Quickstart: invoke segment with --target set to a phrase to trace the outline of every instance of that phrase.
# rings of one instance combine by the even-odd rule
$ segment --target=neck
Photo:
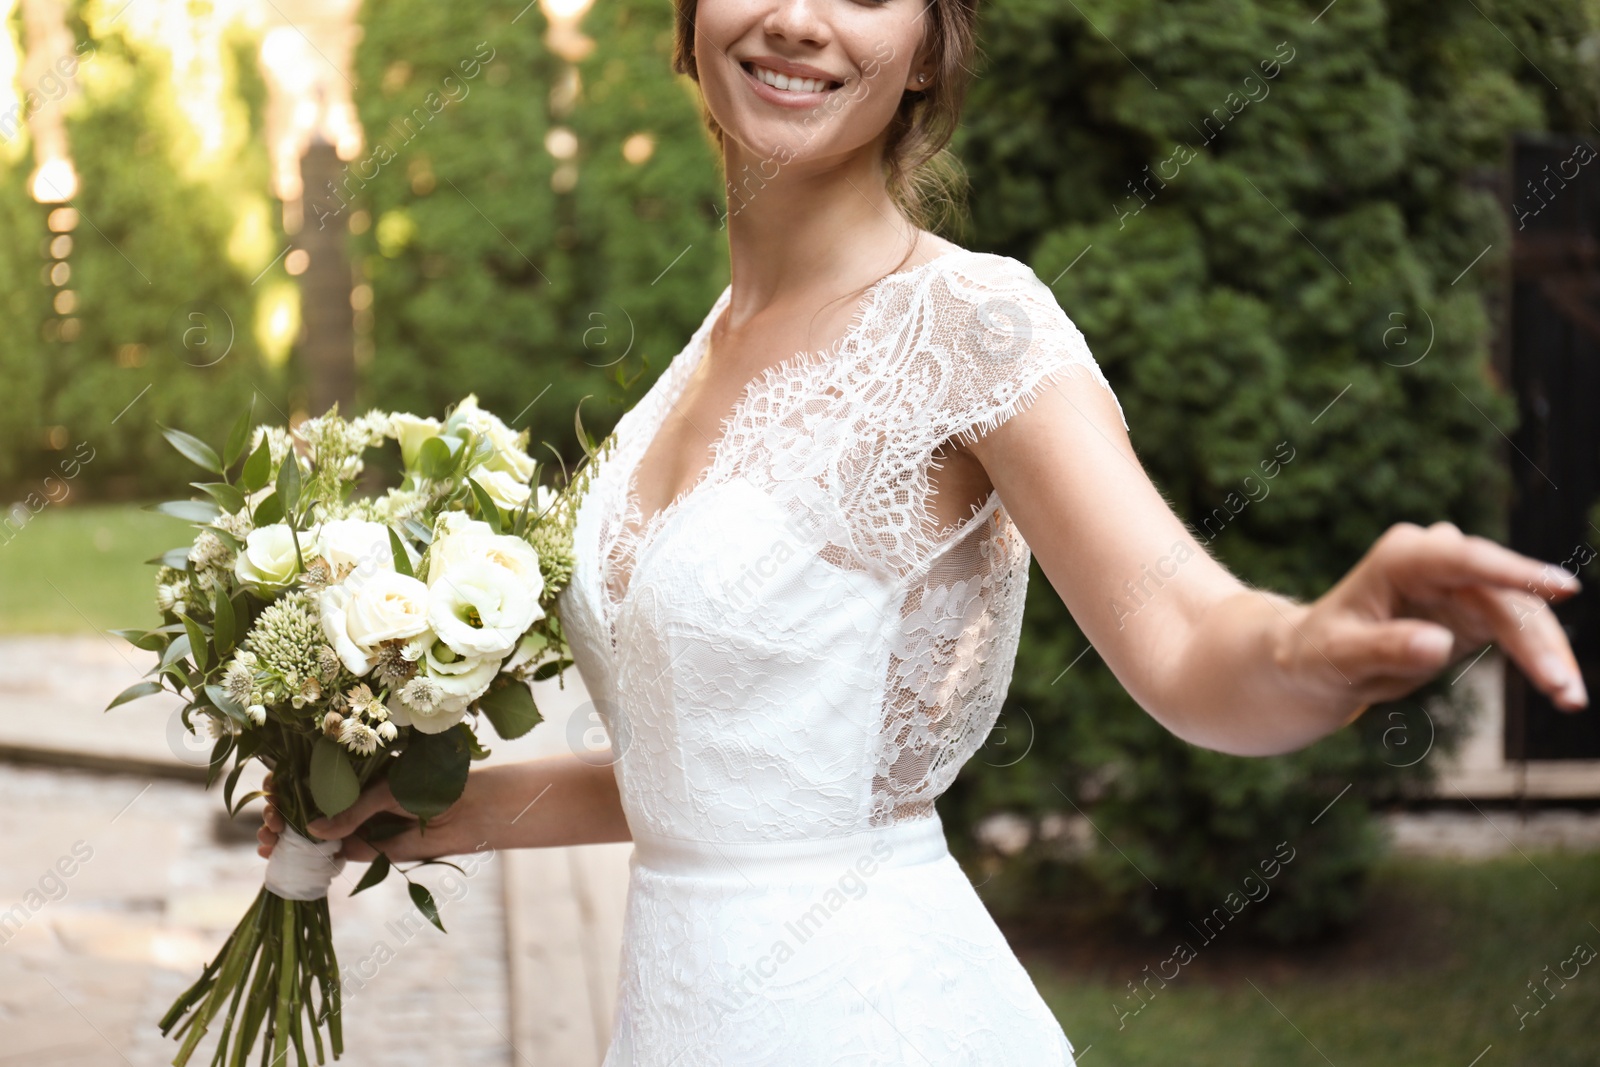
[[[914,247],[920,232],[895,208],[882,175],[881,146],[875,143],[842,159],[779,165],[774,158],[758,158],[729,138],[723,155],[728,195],[727,227],[731,272],[730,323],[737,326],[782,297],[826,291],[846,292],[894,270]]]

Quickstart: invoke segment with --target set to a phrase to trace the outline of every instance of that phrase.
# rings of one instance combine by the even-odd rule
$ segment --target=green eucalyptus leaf
[[[368,870],[358,882],[350,894],[352,896],[380,883],[386,878],[391,869],[391,864],[386,855],[380,853],[371,863]]]
[[[148,651],[158,651],[166,644],[163,635],[136,629],[116,629],[108,632],[122,638],[141,650]]]
[[[166,566],[176,570],[188,570],[188,554],[191,546],[183,546],[167,550],[162,555],[144,561],[148,564]]]
[[[222,459],[224,468],[231,468],[242,454],[248,443],[254,404],[253,396],[251,405],[243,411],[233,425],[224,446]]]
[[[157,681],[142,681],[125,689],[114,698],[107,706],[105,710],[109,711],[117,706],[161,692],[165,688]]]
[[[194,482],[190,485],[207,493],[223,511],[231,514],[237,512],[245,507],[245,496],[237,487],[225,482]]]
[[[160,667],[164,669],[174,665],[178,660],[191,655],[191,637],[186,624],[184,633],[177,636],[167,647],[160,660]]]
[[[407,577],[415,577],[406,546],[392,526],[388,531],[394,567],[397,573]]]
[[[412,900],[419,910],[442,932],[446,932],[439,915],[438,909],[429,890],[420,883],[408,882],[408,892]]]
[[[408,518],[401,524],[408,534],[424,545],[431,545],[433,536],[431,528],[414,518]]]
[[[216,594],[213,612],[213,635],[219,658],[227,655],[233,650],[237,636],[236,621],[231,601],[226,594],[225,590],[219,589]]]
[[[417,462],[419,473],[432,480],[443,480],[449,478],[457,468],[465,450],[465,443],[460,437],[447,434],[429,438],[419,449]]]
[[[212,500],[183,500],[166,502],[147,506],[143,509],[194,523],[208,523],[221,516],[221,510]]]
[[[207,638],[199,623],[185,615],[180,617],[184,623],[192,654],[197,669],[203,672],[207,671],[210,663],[209,648]]]
[[[214,473],[221,474],[223,470],[222,462],[213,448],[200,439],[180,430],[162,427],[163,436],[184,456],[203,468]]]
[[[220,775],[234,744],[234,735],[230,733],[225,733],[218,738],[213,748],[208,764],[206,786],[207,790],[212,786]]]
[[[469,727],[463,722],[436,735],[413,730],[405,750],[391,764],[388,779],[391,791],[403,809],[418,817],[423,823],[443,813],[460,798],[466,784],[470,763]]]
[[[503,521],[499,510],[485,489],[474,479],[469,477],[467,481],[476,501],[480,519],[489,524],[493,532],[500,534],[503,530]]]
[[[347,809],[354,804],[360,793],[359,781],[343,747],[326,736],[319,736],[312,749],[309,782],[313,800],[323,815],[331,817]]]
[[[298,460],[291,451],[280,467],[276,484],[276,494],[280,499],[285,515],[292,515],[298,503],[302,485],[301,473]]]
[[[258,505],[253,516],[253,523],[257,528],[275,524],[283,520],[284,512],[281,498],[275,492],[265,497]]]
[[[509,740],[523,736],[543,719],[528,684],[513,678],[504,678],[502,684],[493,686],[479,698],[478,705],[487,717],[500,737]]]
[[[258,446],[246,460],[240,475],[240,486],[247,492],[254,492],[266,486],[271,474],[271,456],[268,438],[264,435]]]

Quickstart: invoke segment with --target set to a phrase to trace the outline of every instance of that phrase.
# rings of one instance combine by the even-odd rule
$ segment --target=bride
[[[611,739],[608,761],[589,753],[474,769],[462,798],[422,836],[414,828],[384,844],[393,859],[626,840],[634,842],[610,1065],[1072,1064],[1073,1048],[948,851],[934,803],[994,724],[1011,675],[1031,554],[1128,692],[1169,730],[1194,744],[1242,756],[1290,752],[1341,728],[1369,705],[1409,693],[1464,652],[1493,640],[1563,709],[1587,704],[1574,658],[1548,604],[1578,590],[1570,575],[1443,524],[1391,528],[1327,594],[1308,604],[1245,586],[1205,553],[1144,474],[1115,399],[1081,335],[1031,268],[1013,258],[963,249],[925,230],[921,191],[957,121],[973,44],[974,0],[678,0],[676,68],[697,81],[728,179],[731,283],[641,402],[621,419],[578,510],[575,575],[561,602],[576,661]],[[375,853],[351,833],[374,812],[400,810],[383,785],[337,817],[310,824],[357,861]],[[1167,562],[1160,589],[1133,615],[1110,606],[1157,561]],[[268,855],[284,824],[270,807],[259,837]]]

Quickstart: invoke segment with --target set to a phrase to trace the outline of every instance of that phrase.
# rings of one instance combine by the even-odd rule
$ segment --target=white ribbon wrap
[[[342,840],[315,841],[302,835],[286,825],[270,855],[265,876],[265,888],[284,900],[309,901],[324,898],[333,879],[343,870],[346,860],[336,855],[342,845]]]

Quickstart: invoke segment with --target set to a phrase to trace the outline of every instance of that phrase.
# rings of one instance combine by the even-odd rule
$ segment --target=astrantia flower
[[[417,676],[410,680],[400,691],[401,700],[423,714],[432,712],[443,699],[443,690],[436,682],[425,676]]]
[[[340,743],[358,755],[371,755],[377,748],[380,742],[378,734],[370,727],[356,719],[345,719],[341,727],[339,738]]]
[[[485,692],[499,671],[499,657],[458,658],[443,644],[435,644],[426,653],[420,665],[419,678],[426,678],[434,688],[422,688],[414,679],[389,708],[393,721],[399,726],[412,726],[423,733],[441,733],[462,720],[469,705]],[[430,706],[408,703],[407,690],[432,698],[437,693]]]
[[[426,643],[431,642],[433,635],[426,633],[421,636],[422,640],[388,640],[380,643],[373,661],[372,673],[380,684],[392,690],[397,690],[416,675],[417,661],[423,653]]]
[[[237,654],[225,672],[222,684],[230,699],[241,706],[250,704],[256,686],[254,661],[255,655],[245,650]]]
[[[264,706],[258,703],[248,705],[246,711],[248,716],[255,725],[259,726],[264,724],[266,717],[266,710]]]
[[[197,535],[187,555],[188,560],[198,569],[229,566],[233,561],[234,552],[218,536],[214,531],[202,529]]]

